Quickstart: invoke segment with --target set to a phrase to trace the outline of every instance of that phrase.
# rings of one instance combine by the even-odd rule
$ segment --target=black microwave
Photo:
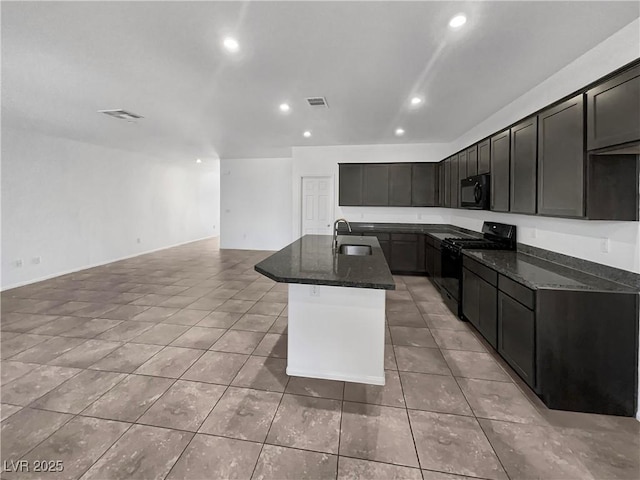
[[[490,207],[490,174],[482,174],[466,178],[460,181],[460,203],[462,208],[477,209],[481,209],[488,210]]]

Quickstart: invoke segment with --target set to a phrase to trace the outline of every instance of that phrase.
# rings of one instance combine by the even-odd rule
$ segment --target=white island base
[[[385,289],[373,289],[303,284],[289,284],[287,374],[293,376],[317,378],[380,385],[385,385],[384,369],[385,317]]]

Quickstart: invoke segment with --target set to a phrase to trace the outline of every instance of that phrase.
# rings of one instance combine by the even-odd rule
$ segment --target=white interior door
[[[331,235],[334,210],[333,178],[329,176],[325,177],[302,177],[302,206],[301,210],[302,214],[301,231],[302,235],[309,234],[324,234]]]

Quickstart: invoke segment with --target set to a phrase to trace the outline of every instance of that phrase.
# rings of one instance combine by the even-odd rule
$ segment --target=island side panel
[[[384,339],[385,317],[385,290],[302,284],[289,284],[289,299],[287,375],[336,380],[379,385],[384,385]]]

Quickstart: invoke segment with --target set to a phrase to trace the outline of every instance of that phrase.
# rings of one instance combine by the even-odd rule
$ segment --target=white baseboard
[[[309,371],[305,371],[294,369],[287,367],[286,370],[287,375],[291,376],[311,378],[342,381],[357,383],[385,386],[385,376],[380,377],[368,376],[354,376],[337,373],[321,373]]]
[[[81,271],[132,258],[172,248],[200,241],[220,237],[217,235],[213,236],[209,236],[183,242],[141,252],[92,264],[73,269],[67,270],[25,281],[1,287],[0,292],[2,292],[27,285],[69,274]]]

